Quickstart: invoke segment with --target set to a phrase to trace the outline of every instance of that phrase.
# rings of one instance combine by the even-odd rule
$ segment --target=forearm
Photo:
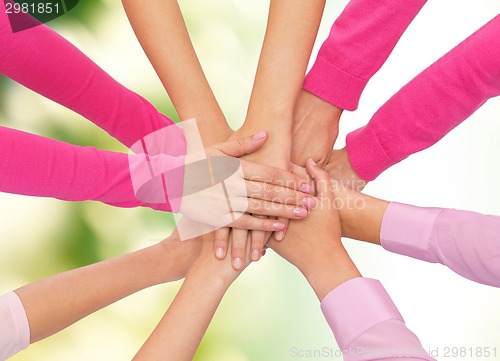
[[[226,291],[231,283],[218,277],[205,269],[199,268],[195,265],[186,278],[179,292],[163,318],[133,360],[166,360],[187,361],[192,359]],[[227,263],[223,266],[230,267]]]
[[[221,142],[227,139],[231,133],[220,108],[204,74],[194,49],[180,9],[177,1],[171,0],[153,0],[146,2],[142,2],[134,0],[122,0],[123,4],[133,28],[139,40],[175,107],[181,120],[196,118],[203,138],[207,145]]]
[[[64,273],[30,284],[15,291],[23,303],[29,323],[31,335],[31,344],[58,332],[85,317],[117,301],[145,288],[158,284],[179,279],[187,270],[191,245],[187,242],[182,244],[176,240],[177,236],[173,235],[168,239],[156,245],[130,254]]]
[[[244,126],[248,134],[261,129],[266,129],[270,134],[270,142],[279,142],[286,149],[290,147],[291,128],[294,106],[301,87],[308,62],[317,33],[325,1],[321,0],[306,1],[296,0],[272,0],[270,8],[268,24],[248,111],[247,119]]]

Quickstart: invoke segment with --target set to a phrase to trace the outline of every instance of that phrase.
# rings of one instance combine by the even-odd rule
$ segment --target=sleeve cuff
[[[9,329],[2,331],[12,333],[8,338],[9,342],[5,346],[2,342],[3,338],[0,341],[1,346],[8,348],[0,351],[0,359],[3,356],[10,357],[27,348],[30,344],[30,331],[28,319],[23,305],[17,294],[14,291],[0,297],[0,302],[6,305],[9,315],[6,316],[10,318],[9,325]]]
[[[388,251],[433,263],[438,263],[439,261],[433,253],[430,246],[433,229],[436,219],[443,209],[437,208],[424,208],[408,205],[396,203],[390,203],[385,212],[382,222],[380,238],[381,244]]]
[[[367,125],[348,134],[346,140],[346,148],[352,167],[360,177],[366,181],[372,181],[378,177],[381,173],[393,165],[397,163],[387,156],[384,150],[380,144],[372,128],[368,125]]]
[[[314,65],[306,76],[303,87],[308,91],[322,99],[342,109],[353,111],[357,109],[361,95],[368,82],[350,74],[330,63],[319,55]]]
[[[372,327],[382,322],[392,319],[404,321],[398,310],[380,282],[377,280],[359,277],[348,281],[337,287],[326,296],[321,303],[321,308],[328,323],[334,334],[341,351],[347,349],[353,342],[356,338]]]

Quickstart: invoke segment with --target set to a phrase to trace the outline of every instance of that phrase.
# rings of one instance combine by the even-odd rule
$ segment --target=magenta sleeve
[[[346,145],[349,158],[354,169],[360,177],[367,181],[373,180],[385,170],[409,156],[434,144],[471,115],[490,98],[500,95],[500,16],[497,16],[468,38],[412,80],[385,103],[375,114],[367,125],[349,134],[346,140]]]
[[[45,25],[40,25],[27,30],[13,33],[6,13],[4,1],[0,1],[0,73],[14,80],[36,92],[72,110],[93,122],[128,147],[140,139],[155,131],[173,123],[170,119],[160,113],[147,101],[137,94],[129,90],[116,81],[68,41]]]
[[[12,292],[0,297],[0,361],[6,360],[29,346],[30,342],[30,330],[27,316],[21,301],[15,292]]]
[[[500,228],[500,217],[484,215],[478,213],[451,209],[423,208],[396,203],[391,203],[388,207],[383,218],[380,238],[382,246],[389,251],[429,262],[440,263],[447,266],[459,275],[476,282],[500,288],[500,244],[499,240]]]
[[[329,293],[321,302],[321,308],[342,352],[345,361],[372,360],[381,360],[385,359],[398,360],[402,359],[409,360],[433,360],[423,348],[419,340],[405,325],[402,317],[381,283],[376,280],[359,277],[352,279],[342,284]]]
[[[401,36],[418,13],[425,4],[427,0],[408,0],[404,1],[390,0],[369,1],[365,0],[351,0],[333,25],[329,36],[320,49],[316,62],[306,77],[304,84],[305,89],[326,101],[343,109],[354,110],[358,107],[359,100],[364,89],[371,77],[380,69],[391,53]]]
[[[17,194],[57,198],[62,200],[73,201],[95,200],[119,207],[133,207],[144,206],[165,211],[178,211],[182,194],[183,172],[169,172],[175,169],[182,169],[184,162],[184,156],[175,157],[164,154],[147,157],[143,155],[131,155],[100,150],[92,147],[81,147],[0,126],[0,141],[2,145],[0,153],[0,191]],[[151,177],[142,181],[141,186],[155,176],[166,174],[175,174],[177,179],[170,177],[165,184],[170,185],[169,189],[160,189],[166,193],[162,202],[148,204],[138,200],[132,180],[133,169],[130,164],[148,169],[152,167]],[[141,162],[131,162],[136,156],[147,163],[145,167],[141,167]],[[173,208],[168,199],[175,199],[177,206]]]

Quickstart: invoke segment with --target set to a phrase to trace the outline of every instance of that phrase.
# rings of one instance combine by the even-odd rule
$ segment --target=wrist
[[[347,253],[343,246],[339,246],[335,252],[320,255],[317,259],[312,259],[308,264],[308,266],[301,270],[308,282],[310,284],[320,301],[335,288],[351,279],[356,278],[361,276],[358,270]]]

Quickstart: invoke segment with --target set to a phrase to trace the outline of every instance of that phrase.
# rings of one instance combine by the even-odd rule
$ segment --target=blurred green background
[[[0,294],[41,278],[145,247],[169,235],[173,227],[170,216],[146,209],[120,209],[93,202],[73,204],[55,200],[0,194]],[[265,259],[247,270],[227,294],[196,356],[197,360],[237,361],[256,360],[295,360],[293,348],[304,350],[337,347],[313,293],[297,270],[270,252]],[[457,346],[500,348],[498,332],[500,295],[497,290],[465,281],[444,268],[389,254],[379,248],[346,240],[345,244],[365,276],[380,279],[393,297],[410,327],[421,339],[424,345],[433,349]],[[366,189],[367,193],[388,199],[425,206],[439,206],[473,210],[500,215],[497,186],[500,182],[500,171],[493,165],[500,153],[500,103],[495,99],[432,149],[417,155],[388,171]],[[244,118],[266,22],[269,1],[227,0],[185,0],[180,2],[198,54],[219,101],[233,128],[239,127]],[[344,116],[338,146],[342,146],[346,133],[366,123],[377,108],[412,77],[500,11],[500,4],[494,0],[464,1],[441,0],[429,3],[409,29],[385,66],[371,82],[363,96],[359,110]],[[130,360],[162,316],[180,286],[180,282],[143,291],[91,316],[57,335],[36,344],[12,359],[18,361],[43,360]],[[176,119],[174,109],[136,40],[119,0],[82,0],[72,12],[47,24],[62,34],[119,81],[149,99],[163,112]],[[0,124],[81,145],[92,145],[104,149],[124,151],[123,147],[88,121],[0,76]],[[348,2],[343,0],[328,2],[316,49],[327,35],[331,24]],[[336,357],[310,358],[305,359],[340,359]]]

